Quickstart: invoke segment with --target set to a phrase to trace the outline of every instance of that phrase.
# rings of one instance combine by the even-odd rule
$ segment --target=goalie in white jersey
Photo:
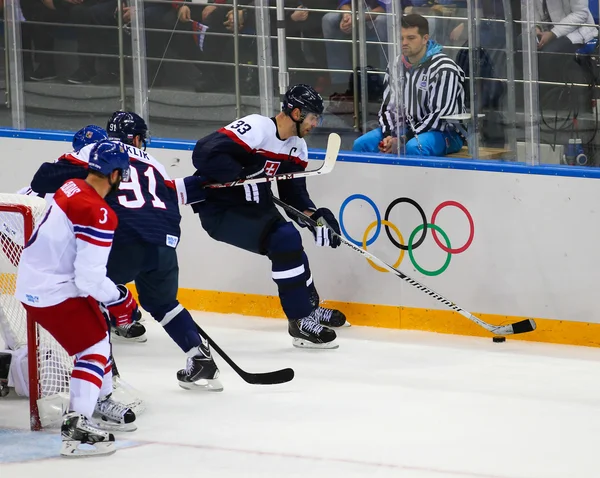
[[[99,303],[103,303],[114,321],[119,324],[130,323],[137,312],[137,305],[130,292],[123,286],[118,286],[106,277],[106,265],[118,219],[103,197],[117,190],[120,182],[129,178],[129,157],[121,143],[103,141],[96,144],[90,155],[87,178],[68,180],[57,192],[45,216],[23,250],[19,266],[15,295],[23,304],[30,318],[47,330],[69,354],[76,357],[71,379],[69,413],[65,415],[61,429],[63,443],[61,452],[63,456],[96,455],[109,454],[115,451],[113,435],[103,429],[109,428],[134,429],[135,414],[111,399],[112,387],[112,373],[109,359],[110,348],[107,324]],[[81,444],[93,445],[93,449],[78,448]],[[92,417],[101,419],[97,424]]]

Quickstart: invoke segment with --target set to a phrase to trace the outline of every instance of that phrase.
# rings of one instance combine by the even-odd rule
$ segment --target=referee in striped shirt
[[[417,14],[402,16],[402,59],[405,81],[403,96],[403,112],[395,104],[395,85],[390,83],[389,71],[384,78],[385,87],[384,99],[379,112],[380,127],[361,136],[355,140],[353,150],[360,152],[398,153],[399,144],[405,146],[406,155],[425,156],[442,156],[457,152],[462,148],[464,141],[452,124],[440,118],[465,112],[465,73],[451,58],[441,52],[443,47],[429,38],[429,27],[427,19]]]

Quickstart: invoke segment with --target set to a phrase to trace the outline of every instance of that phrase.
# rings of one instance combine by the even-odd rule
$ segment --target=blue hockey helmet
[[[312,87],[306,84],[298,84],[289,88],[286,92],[283,100],[282,111],[291,116],[292,111],[297,108],[301,110],[303,119],[308,113],[312,113],[318,116],[322,116],[324,109],[324,104],[323,99],[319,93]]]
[[[73,137],[72,144],[74,152],[78,152],[85,146],[103,140],[108,139],[108,134],[104,129],[99,126],[95,125],[89,125],[76,132]]]
[[[110,138],[115,138],[126,144],[132,145],[135,136],[141,136],[144,147],[148,136],[148,127],[143,118],[133,112],[120,111],[116,111],[109,120],[106,129]]]
[[[88,169],[102,174],[108,177],[115,170],[121,170],[122,181],[129,181],[130,170],[129,156],[121,142],[117,141],[104,140],[96,143],[90,152],[88,163]]]

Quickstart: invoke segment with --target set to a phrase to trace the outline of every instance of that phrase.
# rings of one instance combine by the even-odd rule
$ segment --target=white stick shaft
[[[495,326],[488,323],[475,316],[448,299],[390,265],[343,237],[332,231],[332,233],[339,238],[341,242],[348,246],[366,258],[392,273],[406,282],[432,297],[445,305],[449,308],[457,312],[490,332],[499,335],[508,335],[514,333],[512,325],[499,326]],[[309,224],[316,226],[318,224],[308,216],[289,205],[279,199],[274,197],[274,202],[290,212],[296,215]]]

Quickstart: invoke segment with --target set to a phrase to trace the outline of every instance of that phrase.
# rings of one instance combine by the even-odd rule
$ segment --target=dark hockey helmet
[[[320,94],[309,85],[305,84],[300,84],[290,87],[286,92],[283,100],[282,111],[291,116],[292,111],[297,108],[300,109],[302,114],[301,121],[305,118],[308,113],[312,113],[320,117],[323,113],[324,109],[324,104],[323,99]]]
[[[110,138],[115,138],[126,144],[132,145],[135,136],[141,136],[144,147],[148,138],[148,127],[143,118],[133,112],[116,111],[109,120],[106,129]]]
[[[73,138],[72,142],[73,150],[77,152],[87,145],[98,142],[109,138],[106,130],[96,125],[89,125],[76,132]]]
[[[130,169],[129,156],[121,142],[117,141],[104,140],[96,143],[90,152],[88,164],[88,169],[98,172],[108,177],[114,170],[121,170],[122,181],[129,181]]]

